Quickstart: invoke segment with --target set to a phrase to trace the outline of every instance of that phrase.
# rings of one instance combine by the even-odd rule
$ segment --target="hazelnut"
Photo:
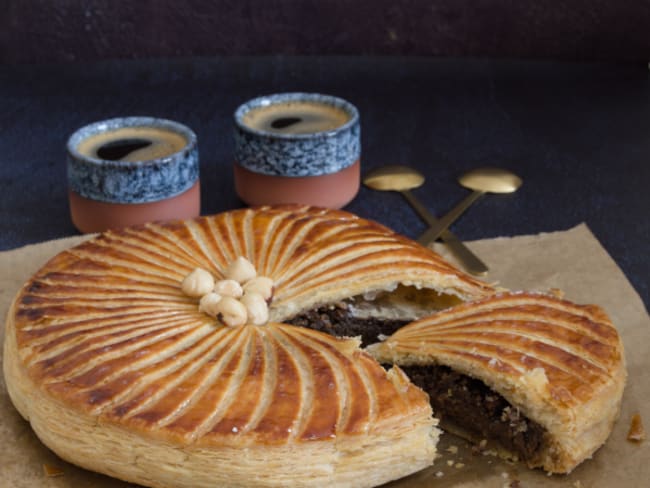
[[[218,294],[224,296],[229,296],[235,298],[240,298],[243,294],[242,286],[237,281],[230,279],[220,280],[215,283],[213,291]]]
[[[199,311],[203,312],[212,317],[217,317],[218,313],[217,304],[222,300],[222,296],[217,293],[212,292],[205,295],[200,299],[199,304]]]
[[[181,289],[187,296],[194,297],[200,297],[212,291],[214,287],[214,278],[210,272],[201,268],[195,268],[190,274],[186,276],[181,285]]]
[[[247,310],[244,304],[234,298],[225,296],[216,304],[215,308],[217,312],[217,317],[227,326],[232,327],[236,327],[245,325],[247,321]]]
[[[249,293],[253,292],[261,294],[267,302],[272,298],[274,285],[273,281],[271,278],[264,276],[258,276],[253,278],[244,284],[243,289],[244,293]]]
[[[241,284],[246,282],[255,277],[257,273],[253,264],[245,258],[240,256],[235,261],[231,262],[225,272],[225,278],[234,280]]]
[[[241,303],[245,306],[248,316],[247,323],[254,325],[263,325],[268,322],[269,314],[268,305],[264,297],[260,293],[254,292],[248,292],[250,293],[245,293],[241,299]]]

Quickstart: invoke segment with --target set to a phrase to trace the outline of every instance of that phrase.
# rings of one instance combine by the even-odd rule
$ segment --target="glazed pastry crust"
[[[594,305],[578,305],[549,295],[522,292],[498,294],[486,299],[466,303],[407,325],[382,343],[367,348],[379,361],[405,365],[440,364],[482,381],[546,430],[544,445],[536,457],[527,462],[532,467],[541,467],[549,472],[566,473],[591,456],[606,440],[619,413],[626,377],[624,350],[620,336],[602,309]]]
[[[269,406],[257,423],[245,421],[251,409],[258,409],[261,399],[245,399],[243,386],[233,396],[231,407],[218,417],[218,406],[199,405],[186,415],[177,415],[175,422],[161,421],[160,406],[170,402],[181,391],[179,386],[156,403],[145,400],[138,414],[124,414],[125,399],[140,395],[114,390],[112,398],[98,402],[92,391],[79,391],[65,399],[56,398],[51,392],[60,388],[61,384],[37,385],[19,360],[12,321],[8,325],[4,367],[9,393],[17,409],[30,423],[38,437],[60,457],[82,467],[128,481],[154,487],[263,486],[322,486],[326,482],[338,486],[374,486],[424,468],[433,462],[438,434],[426,396],[411,384],[397,368],[387,373],[350,341],[342,342],[320,333],[304,330],[305,340],[319,342],[319,351],[328,350],[337,360],[326,370],[312,370],[310,375],[332,377],[336,366],[338,376],[357,375],[357,391],[337,384],[331,393],[314,396],[311,406],[285,391],[287,404],[292,402],[295,408]],[[144,389],[168,386],[170,382],[161,376],[157,385],[149,382]],[[276,329],[272,334],[282,334],[286,326],[271,324],[267,329]],[[200,419],[209,422],[210,430],[198,427]],[[315,378],[303,389],[316,388],[319,382]],[[316,354],[314,349],[304,348],[305,354]],[[328,411],[336,412],[334,416],[322,417]],[[144,387],[130,386],[141,393]]]
[[[18,294],[7,318],[3,368],[11,400],[45,444],[65,459],[89,469],[148,486],[324,486],[374,486],[425,468],[433,462],[438,433],[426,395],[412,385],[398,368],[386,372],[371,356],[359,350],[356,339],[339,339],[306,329],[282,324],[283,319],[315,307],[371,291],[392,290],[399,285],[433,289],[461,300],[489,296],[494,289],[460,272],[433,253],[379,225],[345,212],[291,206],[245,209],[189,221],[147,225],[104,234],[56,256],[29,280]],[[197,266],[209,270],[219,280],[230,262],[243,255],[255,265],[259,275],[271,277],[275,285],[268,325],[228,328],[197,310],[197,299],[183,295],[179,283]]]

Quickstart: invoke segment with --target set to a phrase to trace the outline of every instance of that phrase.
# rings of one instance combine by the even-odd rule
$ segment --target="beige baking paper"
[[[463,441],[444,434],[438,447],[442,455],[432,467],[410,477],[391,483],[390,487],[521,487],[616,488],[650,486],[650,439],[636,444],[626,440],[631,416],[638,411],[650,432],[650,384],[646,375],[650,368],[650,319],[640,298],[617,266],[584,224],[569,230],[539,235],[501,238],[473,242],[468,244],[491,268],[488,279],[510,289],[543,290],[558,288],[564,291],[566,298],[578,303],[596,303],[605,308],[622,335],[626,350],[629,377],[624,396],[621,416],[608,441],[591,460],[586,461],[567,476],[548,476],[543,472],[529,470],[518,464],[506,463],[490,455],[474,454]],[[0,382],[0,443],[3,447],[0,459],[0,487],[25,488],[55,487],[60,488],[115,488],[131,486],[126,483],[80,469],[61,460],[42,444],[12,406],[3,378]],[[43,264],[56,253],[81,241],[87,237],[74,237],[0,253],[0,316],[4,317],[14,295],[22,284]],[[63,472],[59,477],[47,477],[44,473],[44,465],[54,466]],[[438,246],[437,250],[446,255],[445,247]],[[4,328],[1,328],[0,338],[4,339]]]

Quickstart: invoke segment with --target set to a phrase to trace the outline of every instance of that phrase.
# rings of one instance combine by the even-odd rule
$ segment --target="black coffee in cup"
[[[351,201],[358,192],[360,180],[360,124],[358,111],[352,104],[343,99],[325,94],[295,92],[272,94],[251,99],[238,107],[235,112],[235,146],[234,177],[236,194],[248,205],[258,205],[296,203],[322,207],[341,208]]]
[[[244,114],[242,118],[242,123],[255,130],[280,134],[306,134],[331,131],[340,127],[351,120],[351,115],[343,109],[333,105],[314,101],[299,101],[295,100],[276,103],[254,108]]]
[[[187,139],[180,134],[171,130],[153,127],[121,127],[92,135],[80,141],[77,147],[77,151],[84,156],[105,160],[126,162],[145,161],[167,157],[182,150],[188,143]]]

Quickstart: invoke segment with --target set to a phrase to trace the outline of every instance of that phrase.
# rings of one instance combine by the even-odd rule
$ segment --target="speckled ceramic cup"
[[[360,123],[358,111],[352,104],[338,97],[313,93],[280,93],[256,98],[241,105],[235,112],[235,157],[234,172],[236,192],[243,201],[250,205],[295,203],[334,208],[343,207],[355,197],[359,189],[360,175]]]
[[[192,218],[200,215],[200,193],[198,148],[196,134],[186,126],[169,120],[149,117],[125,117],[100,121],[81,128],[71,135],[67,144],[67,166],[70,210],[73,223],[82,232],[96,232],[154,221]]]

